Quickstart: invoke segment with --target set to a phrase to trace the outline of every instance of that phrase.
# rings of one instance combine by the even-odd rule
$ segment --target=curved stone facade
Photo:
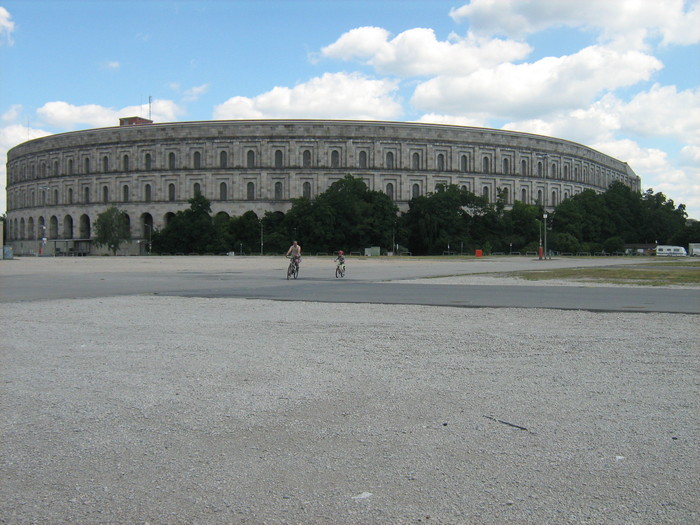
[[[491,129],[443,125],[364,121],[286,120],[217,121],[132,125],[65,133],[28,141],[7,152],[7,240],[17,254],[38,252],[44,237],[44,251],[56,252],[95,253],[89,242],[96,217],[111,205],[129,214],[134,242],[129,253],[143,253],[152,229],[162,228],[173,214],[189,207],[188,201],[198,189],[211,203],[213,212],[237,216],[245,212],[288,211],[292,198],[305,196],[313,198],[347,174],[362,178],[370,189],[387,193],[403,211],[412,197],[432,192],[438,184],[455,184],[494,201],[500,190],[509,205],[517,200],[551,209],[564,199],[588,189],[604,192],[612,181],[620,181],[639,192],[640,180],[627,164],[577,143],[544,136]]]

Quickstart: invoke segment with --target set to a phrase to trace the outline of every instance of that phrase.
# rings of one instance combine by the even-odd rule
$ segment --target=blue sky
[[[6,150],[28,139],[68,131],[116,125],[120,116],[148,116],[150,96],[152,117],[157,122],[244,118],[343,118],[448,123],[491,127],[545,134],[579,142],[627,162],[642,179],[642,185],[686,205],[689,216],[700,220],[700,0],[377,0],[203,0],[197,1],[133,0],[0,0],[0,213],[6,209],[5,172]]]

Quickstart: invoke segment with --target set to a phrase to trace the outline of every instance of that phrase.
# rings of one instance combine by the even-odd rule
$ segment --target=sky
[[[362,119],[468,125],[544,134],[580,143],[626,162],[641,177],[643,190],[652,189],[685,206],[690,218],[700,219],[700,0],[182,0],[0,0],[0,214],[6,210],[6,154],[9,149],[27,140],[56,133],[117,125],[119,117],[140,116],[159,122],[264,118]]]

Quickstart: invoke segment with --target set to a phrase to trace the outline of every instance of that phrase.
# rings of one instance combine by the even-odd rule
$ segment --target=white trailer
[[[656,246],[656,256],[680,256],[684,257],[688,255],[686,251],[685,248],[678,246],[662,245]]]
[[[691,256],[700,257],[700,243],[689,243],[688,255]]]

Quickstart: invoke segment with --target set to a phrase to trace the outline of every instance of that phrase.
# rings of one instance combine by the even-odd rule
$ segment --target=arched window
[[[106,173],[109,171],[109,160],[107,156],[104,156],[102,160],[102,170],[105,174]]]
[[[569,176],[569,169],[568,165],[565,165],[564,167],[563,174],[563,178],[564,180],[568,180]]]
[[[195,195],[201,194],[201,187],[200,183],[195,182],[193,186],[193,195],[197,196]]]
[[[146,184],[144,190],[144,198],[145,202],[151,202],[152,198],[151,186],[150,184]]]
[[[505,188],[502,188],[501,197],[504,203],[506,204],[510,204],[509,197],[509,190],[506,186]]]
[[[70,188],[68,190],[68,202],[69,204],[73,204],[73,190],[74,189]]]
[[[69,175],[73,175],[74,173],[74,166],[73,159],[69,159],[68,162],[68,173]]]
[[[489,158],[485,156],[482,160],[482,167],[483,173],[489,173]]]
[[[412,185],[412,198],[415,198],[420,196],[420,185],[416,183]]]
[[[174,152],[170,152],[168,158],[169,159],[168,161],[169,169],[175,169],[176,165],[176,157]]]
[[[489,187],[487,186],[483,186],[482,193],[483,197],[488,201],[489,201]]]
[[[225,182],[221,182],[220,184],[219,191],[219,199],[222,201],[226,201],[228,198],[227,184]]]
[[[311,167],[311,151],[309,150],[304,150],[302,155],[302,159],[303,167],[307,168]]]
[[[412,169],[415,170],[419,170],[420,168],[420,155],[417,151],[412,154]]]
[[[503,174],[509,175],[509,159],[505,158],[504,158],[502,162],[503,168]]]
[[[541,205],[543,204],[542,195],[542,190],[538,190],[536,203],[537,205]]]
[[[303,183],[303,197],[307,199],[311,199],[311,183],[307,181]]]
[[[228,156],[226,151],[221,151],[220,153],[219,160],[220,168],[227,168],[228,166]]]
[[[443,154],[438,154],[437,159],[437,170],[440,171],[444,171],[445,167],[445,158]]]
[[[543,175],[543,169],[542,162],[538,162],[537,167],[537,175],[538,177],[542,177]]]
[[[255,151],[250,149],[247,153],[247,167],[250,168],[254,168],[255,166]]]
[[[387,152],[386,155],[386,163],[385,167],[388,169],[393,169],[394,167],[394,156],[393,152]]]
[[[276,150],[275,153],[275,168],[282,168],[283,166],[283,152],[280,150]]]
[[[247,194],[246,196],[247,200],[255,200],[255,184],[252,182],[248,182],[247,185]]]
[[[551,195],[551,199],[550,206],[554,207],[555,206],[557,205],[557,196],[556,191],[552,191]]]
[[[147,170],[151,170],[152,168],[152,158],[150,153],[146,153],[145,158],[145,169]]]
[[[524,187],[521,191],[521,202],[526,203],[527,201],[527,191]]]
[[[194,153],[193,161],[194,169],[200,169],[201,167],[201,153],[198,151]]]
[[[90,172],[90,160],[89,158],[85,158],[84,161],[84,168],[85,174],[89,174]],[[34,169],[33,165],[32,168],[33,169]]]
[[[468,159],[466,155],[462,155],[460,159],[460,171],[463,172],[467,172],[468,170]]]
[[[557,176],[557,168],[556,164],[552,163],[551,166],[550,173],[550,177],[552,178],[556,178]]]
[[[365,151],[360,151],[359,158],[359,166],[361,169],[365,169],[368,167],[367,156],[367,152]]]
[[[275,200],[282,200],[283,198],[283,186],[282,182],[276,182],[274,186],[274,196]]]
[[[89,239],[91,236],[91,226],[89,216],[82,214],[79,220],[79,238],[84,239]]]
[[[84,199],[83,199],[85,204],[89,204],[90,202],[90,189],[89,187],[85,187],[84,190]]]
[[[394,198],[394,187],[393,183],[389,182],[391,183],[387,183],[386,188],[386,194],[393,202]]]
[[[59,174],[59,165],[58,161],[54,161],[53,166],[53,174],[54,176],[58,176]]]
[[[526,160],[522,160],[521,163],[521,175],[527,175],[527,162]]]
[[[109,190],[108,186],[103,186],[102,193],[103,201],[104,203],[108,203],[109,201]]]
[[[331,153],[331,167],[334,168],[339,168],[340,160],[340,155],[338,151],[334,149]]]
[[[53,193],[53,204],[56,205],[60,204],[59,199],[59,192],[56,188]]]
[[[579,181],[578,178],[579,176],[578,167],[575,167],[574,170],[574,181],[578,182]]]
[[[63,238],[68,239],[73,239],[73,220],[71,215],[65,215],[63,222]]]
[[[168,200],[173,203],[176,199],[176,188],[174,183],[170,183],[168,187]]]
[[[129,171],[129,156],[125,154],[123,157],[123,171]]]
[[[123,185],[122,192],[122,201],[125,202],[129,202],[129,189],[128,185]]]

